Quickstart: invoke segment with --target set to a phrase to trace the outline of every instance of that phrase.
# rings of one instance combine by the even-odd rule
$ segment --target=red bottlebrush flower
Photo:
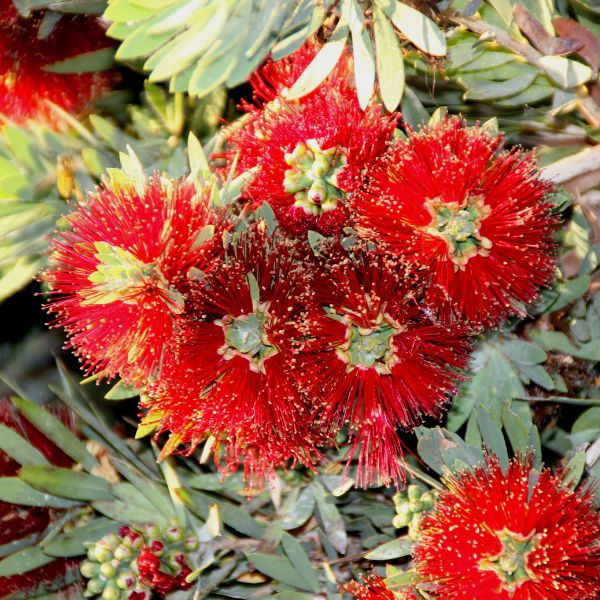
[[[252,171],[256,174],[245,195],[257,206],[264,202],[270,203],[282,228],[296,235],[305,234],[310,228],[328,235],[339,232],[347,220],[346,207],[349,197],[361,183],[363,171],[373,159],[384,151],[397,121],[397,116],[386,116],[380,105],[372,104],[363,112],[355,97],[346,95],[331,85],[322,87],[299,103],[280,100],[271,103],[245,127],[235,131],[230,139],[230,157],[239,156],[238,171]]]
[[[245,110],[254,111],[259,107],[281,96],[285,97],[286,91],[290,89],[315,57],[319,51],[321,47],[314,39],[310,39],[299,49],[286,57],[276,61],[269,58],[261,67],[250,76],[249,82],[253,89],[253,98],[255,105],[243,102],[242,106]],[[351,64],[351,54],[345,50],[336,66],[325,80],[324,85],[332,85],[343,91],[351,91],[355,95]]]
[[[51,123],[56,120],[46,101],[53,102],[68,112],[78,113],[91,101],[99,97],[119,80],[116,71],[108,71],[89,73],[61,74],[45,71],[46,66],[82,54],[110,46],[111,42],[105,35],[105,28],[99,19],[86,16],[63,16],[48,35],[44,37],[40,27],[44,13],[39,12],[28,18],[21,17],[10,0],[0,0],[0,91],[0,113],[19,124],[29,118]]]
[[[219,239],[220,218],[210,210],[210,190],[200,190],[189,180],[165,180],[156,176],[139,189],[132,185],[108,181],[83,205],[78,206],[68,218],[72,230],[59,234],[52,246],[52,267],[42,276],[51,288],[49,310],[57,315],[56,324],[64,326],[70,338],[69,343],[83,363],[86,371],[109,377],[119,374],[127,381],[142,383],[156,374],[162,360],[165,345],[172,335],[173,316],[184,311],[185,298],[178,289],[187,279],[189,269],[211,270],[222,244]]]
[[[600,578],[600,517],[594,505],[592,491],[572,490],[566,485],[564,474],[553,475],[547,468],[540,473],[532,470],[530,461],[514,459],[504,474],[496,457],[488,458],[486,466],[464,471],[448,480],[448,490],[441,493],[432,512],[425,516],[419,529],[419,541],[414,552],[418,572],[423,581],[431,582],[436,598],[449,600],[461,597],[488,600],[547,600],[579,600],[597,598]]]
[[[287,240],[270,238],[257,226],[240,238],[225,262],[202,281],[191,285],[186,312],[179,316],[173,357],[165,362],[160,380],[150,389],[151,409],[160,411],[163,429],[172,431],[174,440],[194,446],[211,434],[216,438],[216,456],[223,449],[226,473],[234,471],[243,459],[246,480],[250,487],[260,487],[264,476],[270,474],[275,467],[290,460],[311,464],[318,455],[315,448],[317,434],[313,429],[311,408],[297,390],[289,371],[295,368],[294,347],[302,337],[303,324],[311,305],[309,290],[310,276],[305,266],[295,260],[295,249]]]
[[[344,586],[344,590],[354,595],[359,600],[417,600],[417,597],[412,590],[398,590],[392,591],[386,585],[384,579],[374,572],[365,578],[362,584],[354,581]]]
[[[68,575],[77,569],[78,561],[60,558],[40,567],[18,575],[4,577],[0,575],[0,598],[8,598],[18,593],[27,595],[36,592],[40,593],[46,588],[60,589],[61,585],[67,586]],[[55,518],[56,511],[48,508],[17,505],[0,501],[0,545],[4,546],[43,533]],[[69,467],[72,462],[60,449],[49,440],[28,421],[19,414],[12,403],[5,399],[0,399],[0,422],[26,439],[54,466]],[[0,476],[5,477],[15,476],[21,465],[0,449]]]
[[[399,460],[402,456],[402,446],[395,427],[412,429],[426,416],[440,417],[450,395],[454,392],[460,369],[465,367],[468,359],[469,341],[464,331],[457,327],[447,329],[431,322],[414,299],[414,279],[396,258],[369,251],[356,252],[354,259],[340,253],[325,264],[327,274],[319,284],[317,298],[324,307],[316,319],[312,341],[307,341],[298,364],[297,374],[301,374],[300,385],[309,397],[322,398],[327,403],[326,420],[336,429],[349,422],[351,441],[351,457],[360,446],[358,481],[360,485],[370,485],[378,474],[378,481],[388,484],[392,480],[398,483],[404,481],[404,473]]]
[[[353,206],[359,231],[365,237],[384,244],[388,249],[430,272],[431,282],[426,299],[428,306],[446,321],[454,316],[476,325],[493,326],[512,314],[524,315],[523,305],[534,300],[540,288],[552,281],[555,261],[553,235],[558,224],[546,199],[551,186],[538,177],[533,157],[518,150],[498,152],[503,139],[479,127],[467,127],[461,118],[451,117],[434,126],[410,133],[407,140],[397,142],[371,173],[370,181],[363,192],[354,197]]]

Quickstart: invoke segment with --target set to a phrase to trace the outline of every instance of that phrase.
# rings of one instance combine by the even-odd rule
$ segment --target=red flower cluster
[[[46,508],[18,505],[0,501],[0,545],[15,544],[31,536],[42,535],[56,518],[56,510]],[[77,569],[78,561],[60,558],[52,561],[45,565],[18,575],[8,576],[0,576],[0,598],[11,597],[14,593],[29,594],[40,593],[45,589],[53,587],[57,589],[66,584],[69,573]],[[12,403],[5,399],[0,399],[0,423],[26,439],[34,450],[38,452],[52,464],[61,467],[69,467],[72,462],[60,449],[17,412]],[[16,475],[21,465],[0,449],[0,477],[11,477]]]
[[[412,590],[400,590],[392,591],[387,587],[383,579],[375,572],[366,577],[362,584],[354,581],[344,586],[344,590],[354,595],[357,600],[417,600],[417,597]]]
[[[489,458],[487,465],[463,472],[448,481],[448,490],[441,494],[431,513],[425,516],[420,526],[419,539],[414,555],[421,580],[431,585],[436,598],[447,599],[470,597],[486,600],[544,600],[550,598],[558,600],[591,599],[597,597],[600,574],[600,517],[594,506],[592,489],[572,491],[565,481],[565,473],[554,475],[547,469],[537,473],[526,460],[514,459],[504,473],[496,458]]]
[[[87,16],[63,16],[48,35],[39,29],[45,12],[38,12],[27,18],[20,16],[11,0],[0,0],[0,113],[18,124],[30,118],[51,123],[55,120],[47,101],[53,102],[68,112],[77,113],[84,109],[90,101],[98,98],[116,83],[118,76],[115,71],[63,74],[48,72],[45,67],[81,54],[109,47],[112,43],[105,36],[105,28],[98,19]]]
[[[137,564],[139,576],[142,583],[151,589],[163,599],[170,593],[180,590],[186,590],[192,587],[193,583],[186,582],[186,578],[192,571],[190,567],[185,563],[185,555],[182,553],[177,555],[176,560],[180,568],[178,574],[175,576],[161,570],[161,563],[159,555],[163,550],[164,545],[159,541],[155,541],[149,546],[144,546],[141,551],[137,559]],[[129,596],[130,600],[145,600],[146,596],[144,592],[131,592],[133,593]]]
[[[282,63],[270,63],[254,80],[258,98],[269,102],[249,112],[248,123],[231,136],[227,170],[250,171],[255,175],[239,207],[231,207],[229,220],[209,207],[209,193],[186,181],[170,182],[156,177],[142,188],[109,182],[69,217],[73,230],[59,235],[53,247],[53,265],[46,275],[54,301],[50,305],[87,370],[147,387],[145,406],[164,430],[173,433],[164,453],[185,443],[191,451],[205,439],[226,474],[243,464],[248,483],[256,486],[278,466],[300,463],[313,467],[321,458],[320,446],[331,444],[343,427],[349,426],[349,460],[358,455],[358,484],[403,482],[402,445],[397,429],[411,431],[426,417],[441,418],[469,357],[469,334],[520,311],[550,279],[554,263],[552,237],[557,224],[546,198],[550,187],[537,177],[532,159],[519,151],[499,153],[500,138],[456,118],[391,141],[397,117],[372,104],[362,111],[351,87],[347,55],[320,89],[297,101],[287,101],[285,91],[316,50],[312,45]],[[255,209],[265,202],[271,205],[279,224],[270,232]]]
[[[427,272],[429,283],[424,299],[429,309],[444,321],[465,320],[474,326],[493,326],[513,315],[525,316],[525,304],[532,302],[541,287],[552,281],[554,271],[553,236],[558,223],[546,198],[552,186],[540,180],[532,156],[519,150],[498,152],[503,138],[480,127],[468,127],[461,118],[453,117],[418,132],[409,131],[407,140],[396,142],[370,172],[367,184],[352,204],[359,233]]]
[[[58,316],[54,324],[64,326],[86,371],[109,377],[119,375],[130,383],[142,385],[157,375],[165,354],[165,344],[173,335],[172,316],[184,312],[186,300],[178,288],[187,281],[189,269],[206,271],[212,268],[214,255],[219,251],[220,217],[209,209],[211,191],[198,189],[194,183],[183,180],[173,181],[155,177],[141,189],[130,183],[109,181],[68,217],[72,229],[59,234],[53,243],[50,268],[44,275],[53,301],[49,309]]]

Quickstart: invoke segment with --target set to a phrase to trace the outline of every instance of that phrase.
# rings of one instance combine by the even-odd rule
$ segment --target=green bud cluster
[[[425,514],[433,505],[435,501],[434,493],[430,490],[425,490],[417,484],[409,484],[405,491],[396,493],[393,498],[395,506],[396,514],[393,520],[394,527],[399,528],[408,527],[408,537],[412,540],[416,541],[420,522]]]
[[[89,580],[84,595],[86,597],[99,597],[103,600],[125,600],[131,597],[138,599],[151,597],[151,587],[139,576],[138,557],[144,548],[149,548],[153,554],[160,559],[160,569],[177,575],[181,568],[180,556],[198,551],[200,544],[198,536],[174,522],[161,529],[154,524],[132,527],[127,526],[120,528],[118,533],[110,533],[95,543],[87,543],[87,559],[80,564],[81,575]]]

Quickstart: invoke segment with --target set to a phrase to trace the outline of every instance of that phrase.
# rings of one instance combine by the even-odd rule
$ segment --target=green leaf
[[[420,124],[428,122],[429,114],[415,93],[408,87],[407,87],[404,92],[401,105],[401,110],[404,121],[412,127],[417,128]]]
[[[593,75],[592,69],[588,66],[573,60],[560,56],[544,56],[539,59],[539,63],[544,69],[547,74],[563,88],[571,88],[580,86],[589,81]]]
[[[529,432],[531,425],[526,423],[520,418],[518,414],[511,410],[511,405],[510,401],[505,401],[502,412],[502,423],[505,429],[513,450],[514,454],[525,454],[529,447]]]
[[[111,47],[80,54],[76,56],[44,66],[42,70],[54,73],[65,74],[78,74],[90,72],[98,72],[114,68],[116,64],[114,59],[115,49]]]
[[[295,529],[306,523],[313,513],[316,503],[312,487],[307,486],[303,488],[295,498],[294,502],[288,507],[287,499],[281,510],[282,516],[282,529],[287,530]]]
[[[508,469],[509,459],[505,441],[501,429],[484,407],[480,407],[478,411],[478,423],[480,432],[484,443],[488,450],[497,456],[503,470]]]
[[[326,491],[319,481],[315,480],[311,484],[319,513],[328,538],[332,545],[338,553],[345,554],[347,547],[347,536],[344,521],[335,503],[334,497]]]
[[[320,588],[316,574],[304,549],[300,543],[293,537],[284,531],[281,537],[282,546],[287,557],[298,573],[304,581],[307,589],[314,593],[318,592]]]
[[[119,500],[100,500],[92,503],[93,508],[113,521],[120,523],[133,523],[137,524],[152,523],[167,523],[156,510],[152,511],[143,510],[138,507]]]
[[[408,538],[399,538],[385,543],[372,550],[365,555],[365,558],[369,560],[388,560],[411,555],[413,544]]]
[[[13,575],[20,575],[40,567],[53,561],[55,558],[47,555],[37,546],[32,546],[8,556],[0,561],[0,577],[9,577]]]
[[[108,500],[114,498],[106,481],[99,477],[65,468],[41,465],[23,466],[19,472],[19,478],[35,488],[61,497],[79,500]]]
[[[307,585],[302,577],[287,558],[280,556],[257,553],[250,553],[246,555],[248,560],[252,563],[257,570],[270,577],[275,580],[297,588],[312,591]]]
[[[446,40],[443,33],[434,21],[427,17],[417,10],[401,2],[394,0],[386,0],[377,2],[401,33],[413,43],[419,49],[428,54],[435,56],[445,56],[447,52]]]
[[[327,43],[324,45],[292,87],[287,94],[288,99],[296,99],[308,94],[317,88],[333,70],[340,58],[346,45],[349,33],[349,29],[347,21],[342,17],[338,22],[335,29]]]
[[[17,477],[2,477],[0,480],[0,500],[5,502],[27,506],[36,506],[63,509],[81,506],[81,503],[56,496],[40,491],[28,485]]]
[[[105,399],[109,400],[114,401],[131,398],[139,396],[143,389],[144,388],[137,388],[127,384],[122,381],[119,381],[114,385],[104,397]]]
[[[179,488],[176,492],[188,509],[195,514],[205,519],[208,517],[208,509],[210,505],[215,504],[219,507],[222,520],[226,525],[239,532],[250,537],[261,538],[265,532],[265,526],[254,519],[245,511],[239,507],[229,502],[223,501],[194,490]]]
[[[354,71],[357,94],[361,108],[364,110],[368,104],[372,94],[375,80],[375,64],[373,48],[368,31],[365,26],[363,9],[356,0],[347,0],[349,8],[349,23],[352,40],[354,61]]]
[[[112,489],[115,496],[131,510],[148,515],[153,515],[152,522],[157,522],[166,525],[168,520],[145,495],[146,488],[139,489],[135,486],[127,482],[124,482],[113,485]]]
[[[49,543],[42,543],[41,547],[44,553],[56,557],[69,557],[82,555],[86,553],[87,549],[85,545],[86,542],[95,542],[107,534],[116,531],[119,527],[119,523],[104,517],[100,517],[91,521],[80,527],[77,527],[52,539]]]
[[[12,400],[19,411],[40,431],[50,440],[55,444],[67,455],[75,461],[82,464],[86,469],[90,470],[98,466],[96,459],[88,452],[85,446],[68,428],[49,412],[37,404],[29,400],[13,397]]]
[[[402,98],[405,84],[404,65],[402,54],[395,31],[382,10],[374,6],[374,38],[375,36],[377,74],[381,96],[384,105],[389,112],[395,111]]]
[[[534,79],[537,77],[537,73],[532,73],[504,81],[469,80],[465,77],[458,80],[463,85],[467,88],[462,97],[466,100],[494,100],[511,96],[524,91],[532,84]]]
[[[579,483],[584,472],[586,460],[586,454],[584,450],[582,450],[573,455],[569,460],[565,468],[567,474],[564,480],[564,485],[573,489],[575,489]]]
[[[527,365],[532,365],[544,362],[546,360],[547,356],[543,349],[533,343],[524,341],[519,339],[515,339],[503,343],[500,347],[501,351],[513,362],[521,363]]]
[[[38,450],[28,441],[19,435],[15,430],[0,423],[0,449],[12,458],[22,465],[33,464],[48,464],[47,460],[42,453]]]

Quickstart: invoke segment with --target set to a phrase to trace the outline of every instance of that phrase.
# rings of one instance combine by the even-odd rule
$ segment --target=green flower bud
[[[198,538],[194,535],[189,535],[191,536],[186,537],[183,543],[184,548],[188,551],[193,551],[197,550],[199,546],[199,542]]]
[[[95,560],[101,563],[104,563],[112,559],[113,553],[111,549],[105,545],[103,540],[99,541],[94,548],[94,554]]]
[[[88,548],[87,553],[87,558],[91,561],[97,562],[97,561],[95,553],[95,545],[92,545]]]
[[[158,526],[154,524],[148,524],[143,527],[143,531],[144,535],[148,538],[159,538],[160,536],[160,530]]]
[[[112,579],[115,575],[117,571],[115,567],[112,562],[103,562],[100,567],[100,574],[107,579]]]
[[[420,486],[416,484],[412,484],[408,486],[407,490],[407,494],[408,498],[410,501],[419,499],[422,493],[422,490]]]
[[[121,600],[121,593],[114,583],[115,582],[110,582],[103,591],[101,596],[102,600]]]
[[[432,492],[428,491],[423,494],[420,499],[423,506],[422,510],[426,510],[432,507],[435,502],[435,498]]]
[[[166,538],[169,542],[174,543],[179,542],[183,540],[183,530],[179,527],[170,527],[166,532]]]
[[[114,556],[117,560],[122,561],[132,558],[132,552],[130,548],[123,544],[121,544],[116,548],[114,552]]]
[[[128,570],[120,573],[116,580],[116,584],[118,588],[125,590],[132,588],[136,582],[136,576],[133,570]]]
[[[88,596],[92,596],[97,595],[101,593],[104,587],[104,582],[97,578],[89,580],[87,585],[85,594]]]
[[[95,577],[99,574],[100,566],[97,562],[85,561],[80,564],[80,571],[82,575],[86,578],[90,579]]]
[[[422,502],[418,499],[413,499],[409,501],[408,505],[410,509],[413,513],[417,513],[421,511],[423,508]]]

